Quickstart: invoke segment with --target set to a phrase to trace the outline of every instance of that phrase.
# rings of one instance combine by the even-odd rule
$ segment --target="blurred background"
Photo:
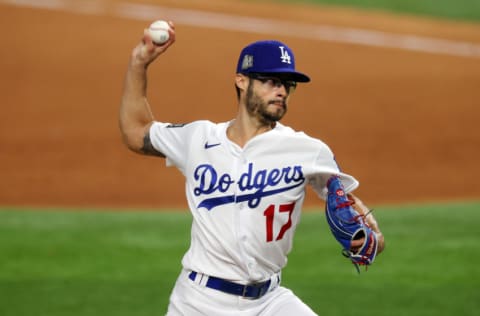
[[[130,53],[151,21],[159,18],[176,22],[177,43],[149,69],[149,99],[157,120],[178,123],[207,119],[217,122],[231,119],[237,110],[233,81],[238,54],[245,45],[254,40],[273,38],[286,42],[296,52],[297,68],[311,76],[312,82],[299,88],[294,97],[284,123],[325,141],[333,150],[341,167],[361,182],[358,194],[371,203],[425,202],[441,200],[475,199],[480,196],[478,157],[480,148],[480,130],[478,126],[480,91],[480,10],[478,1],[339,1],[233,1],[223,0],[201,1],[148,1],[1,0],[0,5],[1,43],[0,56],[2,111],[0,118],[0,204],[32,206],[141,207],[185,207],[182,176],[177,170],[165,167],[164,160],[134,155],[122,145],[117,122],[123,79]],[[316,206],[319,199],[310,191],[306,204]]]

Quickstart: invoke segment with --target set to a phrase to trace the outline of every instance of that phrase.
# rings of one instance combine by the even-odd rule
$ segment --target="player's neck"
[[[238,145],[243,148],[247,142],[256,136],[262,134],[271,130],[275,127],[275,122],[267,123],[259,122],[256,118],[246,115],[242,115],[239,113],[236,118],[232,121],[227,129],[227,136],[230,140]]]

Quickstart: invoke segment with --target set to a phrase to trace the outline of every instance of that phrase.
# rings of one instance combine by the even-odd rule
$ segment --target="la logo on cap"
[[[281,53],[281,57],[280,57],[282,62],[285,63],[291,64],[291,57],[288,52],[285,48],[284,46],[279,46]]]

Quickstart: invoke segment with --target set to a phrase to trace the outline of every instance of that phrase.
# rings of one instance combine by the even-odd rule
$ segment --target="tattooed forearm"
[[[164,157],[166,156],[162,153],[156,150],[153,146],[150,139],[149,132],[147,132],[144,137],[143,142],[143,146],[141,149],[141,151],[143,154],[156,156],[160,157]]]

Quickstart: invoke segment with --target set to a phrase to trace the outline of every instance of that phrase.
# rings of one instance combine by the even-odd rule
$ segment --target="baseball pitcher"
[[[384,249],[384,239],[373,216],[362,202],[351,193],[359,185],[356,179],[340,170],[329,147],[321,141],[279,123],[288,109],[289,102],[298,84],[311,81],[307,75],[296,70],[294,53],[282,42],[270,40],[251,43],[241,51],[233,80],[236,87],[238,110],[234,118],[228,122],[216,123],[205,120],[182,124],[155,121],[146,97],[148,66],[175,43],[175,27],[170,21],[169,40],[161,45],[155,44],[146,29],[140,42],[133,50],[127,71],[120,109],[120,127],[124,142],[129,148],[137,153],[165,158],[167,166],[176,166],[186,178],[186,197],[193,219],[191,230],[191,244],[182,261],[182,270],[171,294],[167,315],[242,315],[306,316],[316,314],[291,291],[281,285],[281,271],[286,264],[300,215],[307,185],[311,186],[326,203],[326,218],[333,234],[343,248],[343,252],[356,266],[373,264],[374,257]]]

